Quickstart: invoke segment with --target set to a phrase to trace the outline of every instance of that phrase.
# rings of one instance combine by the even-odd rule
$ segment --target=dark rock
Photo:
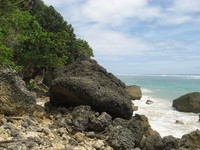
[[[175,107],[178,111],[185,112],[189,112],[200,113],[200,92],[193,92],[195,93],[190,93],[182,96],[174,100],[173,101],[173,107]]]
[[[147,100],[146,103],[147,104],[149,105],[155,103],[151,100]]]
[[[98,116],[94,115],[92,115],[88,118],[90,119],[89,128],[94,131],[99,132],[104,131],[106,127],[112,123],[112,117],[108,114],[106,112],[102,112],[104,113],[100,113],[102,114]]]
[[[134,147],[138,147],[140,148],[144,146],[141,143],[142,138],[144,137],[148,137],[154,133],[150,126],[146,117],[142,115],[137,115],[137,114],[129,120],[121,119],[122,118],[117,118],[113,121],[112,125],[109,126],[106,133],[108,136],[109,137],[107,142],[115,149],[123,149],[121,150],[129,149],[133,149]],[[145,140],[144,144],[146,142]],[[160,138],[161,140],[161,137]]]
[[[84,130],[83,131],[88,129],[89,125],[89,116],[95,113],[91,110],[90,106],[82,106],[84,105],[75,107],[71,114],[72,118],[72,125],[78,129],[80,130]]]
[[[97,64],[97,62],[93,60],[86,61],[80,61],[72,64],[66,67],[55,70],[55,77],[50,88],[50,102],[55,106],[63,106],[65,107],[83,105],[87,105],[91,106],[93,110],[100,112],[106,112],[115,118],[120,117],[127,119],[131,118],[133,112],[132,108],[132,104],[126,91],[125,90],[125,84],[110,73],[107,72],[104,68]]]
[[[177,124],[184,125],[184,122],[179,120],[176,120],[175,123]]]
[[[191,150],[200,149],[200,130],[198,130],[191,132],[191,133],[183,135],[181,139],[180,138],[179,146],[183,148],[185,148],[189,150]]]
[[[11,69],[6,69],[1,68],[0,71],[0,112],[1,114],[10,115],[18,115],[28,113],[31,109],[36,103],[36,99],[35,94],[34,94],[30,92],[26,89],[25,82],[18,76],[16,71]]]
[[[164,145],[165,150],[170,150],[179,148],[178,147],[178,141],[175,137],[171,136],[166,136],[165,138],[164,136],[162,140]]]
[[[142,92],[140,87],[135,85],[130,85],[132,86],[128,86],[127,85],[126,90],[129,95],[132,101],[133,100],[140,100],[142,96]]]
[[[119,125],[120,126],[117,126],[113,128],[112,127],[109,134],[109,138],[108,141],[109,145],[115,149],[116,150],[129,150],[135,147],[135,139],[133,138],[137,138],[133,135],[135,134],[129,129]]]
[[[158,134],[155,132],[156,133],[146,137],[145,136],[145,140],[143,139],[144,144],[142,149],[145,150],[162,150],[164,145],[163,144],[162,139],[159,134]]]

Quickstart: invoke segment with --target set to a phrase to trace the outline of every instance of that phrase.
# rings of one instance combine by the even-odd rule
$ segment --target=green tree
[[[79,59],[79,57],[81,57],[80,59],[91,59],[89,58],[95,55],[93,55],[93,51],[92,49],[89,45],[88,42],[85,41],[85,40],[78,38],[80,39],[76,39],[75,44],[75,51],[74,55],[75,59]]]
[[[12,61],[13,55],[13,49],[17,40],[16,36],[16,32],[14,24],[14,20],[15,14],[18,14],[19,12],[18,6],[19,6],[20,1],[18,0],[0,0],[0,38],[0,64],[9,65],[14,65],[14,62]]]
[[[0,64],[7,64],[11,65],[15,64],[24,68],[29,68],[30,65],[34,69],[33,74],[35,69],[45,68],[49,68],[66,65],[70,63],[79,59],[89,59],[93,54],[92,49],[87,42],[81,39],[77,39],[72,26],[66,22],[63,18],[52,6],[48,7],[40,0],[33,0],[35,5],[30,5],[30,8],[24,9],[23,0],[0,0],[0,60]],[[51,75],[51,69],[47,70]]]

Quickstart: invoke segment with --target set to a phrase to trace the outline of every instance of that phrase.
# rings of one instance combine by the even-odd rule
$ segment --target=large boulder
[[[106,112],[115,118],[120,117],[127,119],[131,118],[133,112],[132,108],[132,104],[126,91],[125,90],[125,84],[110,73],[109,73],[94,60],[87,60],[76,62],[68,66],[62,68],[56,69],[54,75],[55,79],[52,82],[50,89],[50,103],[54,106],[63,106],[65,107],[83,105],[87,105],[91,106],[93,110],[101,112]]]
[[[127,85],[126,90],[129,95],[132,101],[133,100],[140,100],[142,96],[142,92],[140,87],[135,85],[130,85],[132,86],[128,86]]]
[[[189,112],[200,113],[200,92],[192,92],[194,93],[190,93],[182,96],[174,100],[173,99],[173,104],[172,106],[176,108],[178,111],[185,112]]]
[[[0,68],[0,113],[6,115],[19,115],[25,113],[27,113],[36,103],[36,98],[34,93],[29,92],[26,88],[25,83],[18,75],[16,71],[11,69],[5,68]]]

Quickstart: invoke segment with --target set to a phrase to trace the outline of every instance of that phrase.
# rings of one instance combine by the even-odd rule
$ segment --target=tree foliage
[[[0,60],[0,64],[6,64],[11,65],[22,66],[24,69],[31,65],[37,68],[62,66],[74,61],[74,58],[80,55],[87,59],[93,56],[92,49],[87,42],[81,39],[78,39],[74,33],[73,27],[65,21],[61,15],[51,6],[49,7],[44,4],[41,0],[33,0],[32,5],[27,9],[22,8],[24,0],[0,0]]]

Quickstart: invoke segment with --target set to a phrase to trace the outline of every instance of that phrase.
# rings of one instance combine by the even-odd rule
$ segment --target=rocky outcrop
[[[54,79],[50,88],[50,102],[55,106],[66,106],[64,107],[83,105],[87,105],[91,106],[93,110],[100,112],[106,112],[115,118],[119,117],[128,119],[131,118],[133,112],[132,108],[132,104],[130,100],[128,95],[125,90],[125,84],[110,73],[109,73],[94,60],[86,60],[77,62],[65,67],[56,70],[54,75],[55,79]]]
[[[133,100],[140,100],[142,96],[142,92],[139,86],[133,85],[129,86],[128,87],[127,85],[126,90],[129,95],[132,101]]]
[[[116,118],[113,122],[111,126],[107,129],[107,134],[109,138],[108,137],[108,142],[110,146],[117,150],[120,149],[131,149],[136,148],[152,150],[162,148],[163,145],[162,140],[159,134],[151,129],[150,124],[149,126],[148,120],[145,116],[136,114],[136,115],[129,120],[125,120],[120,118]]]
[[[165,150],[179,149],[178,148],[178,139],[177,139],[174,137],[170,135],[171,136],[167,136],[163,137],[162,141],[164,145]]]
[[[0,113],[6,115],[19,115],[25,113],[26,113],[34,106],[36,102],[36,98],[35,95],[27,90],[25,84],[23,80],[18,76],[16,71],[11,69],[5,68],[1,68],[0,71]]]
[[[200,130],[195,130],[197,131],[194,131],[190,133],[183,135],[179,142],[179,147],[184,148],[188,150],[196,150],[200,149]]]
[[[200,113],[200,92],[193,92],[195,93],[190,93],[182,96],[174,100],[173,99],[173,104],[172,106],[176,108],[178,111],[185,112],[189,112]]]

